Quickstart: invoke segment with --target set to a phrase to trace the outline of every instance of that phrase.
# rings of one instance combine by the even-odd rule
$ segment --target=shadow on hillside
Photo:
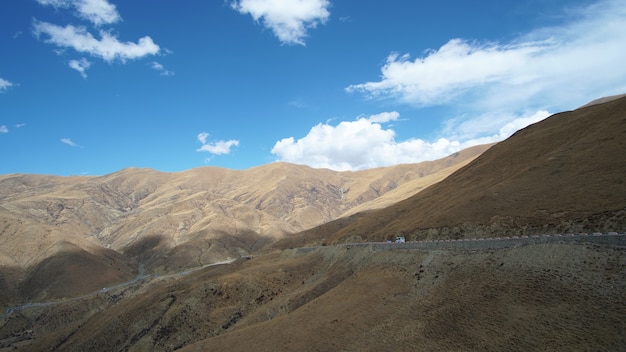
[[[5,309],[11,306],[15,305],[19,298],[17,290],[17,285],[20,279],[24,275],[23,270],[18,267],[8,266],[0,266],[0,312],[4,312]]]
[[[183,243],[177,245],[165,236],[160,235],[143,238],[131,244],[123,250],[124,255],[143,264],[148,272],[163,274],[170,274],[193,268],[203,266],[217,262],[246,256],[258,251],[269,243],[272,239],[251,231],[243,231],[231,236],[225,232],[207,231],[203,231],[186,236]]]
[[[159,255],[163,255],[167,251],[167,247],[165,237],[160,235],[158,236],[150,236],[144,237],[132,243],[123,250],[124,255],[148,266],[158,259]]]
[[[40,262],[27,270],[16,290],[21,302],[44,301],[83,295],[112,285],[130,280],[137,275],[137,266],[135,262],[112,250],[104,248],[91,252],[74,245],[70,245],[66,248]]]

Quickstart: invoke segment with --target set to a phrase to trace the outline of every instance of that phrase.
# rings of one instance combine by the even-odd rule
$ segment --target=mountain
[[[604,103],[621,98],[625,97],[626,95],[626,94],[620,94],[618,95],[608,96],[596,99],[582,106],[581,107],[581,108],[590,106]]]
[[[410,196],[438,181],[472,160],[491,145],[474,147],[436,161],[351,172],[338,172],[285,163],[274,163],[241,171],[212,167],[198,168],[176,173],[164,173],[149,169],[131,168],[100,177],[63,177],[43,175],[0,175],[0,284],[3,289],[0,299],[0,306],[19,300],[43,300],[85,293],[136,277],[140,262],[148,272],[164,274],[247,255],[282,237],[331,221],[354,209],[379,208]],[[87,285],[84,277],[98,277]]]
[[[0,350],[127,351],[396,351],[570,351],[575,350],[626,351],[626,309],[623,301],[626,288],[626,230],[623,142],[626,123],[626,97],[554,115],[469,158],[464,152],[433,163],[342,174],[279,163],[243,171],[203,168],[172,174],[130,168],[104,177],[64,178],[12,174],[0,178],[0,239],[3,264],[0,268],[0,297],[7,309],[0,317]],[[525,238],[440,241],[448,238],[497,237],[544,232],[621,232],[604,235],[541,236]],[[411,239],[436,239],[426,243],[351,243],[389,238],[401,234]],[[455,172],[445,175],[446,164],[457,160]],[[314,227],[319,218],[335,219]],[[219,265],[216,260],[238,258]],[[428,186],[426,177],[439,181]]]
[[[470,163],[442,181],[411,197],[379,211],[367,212],[330,222],[280,242],[277,248],[282,248],[319,243],[380,241],[402,235],[410,239],[432,239],[489,237],[551,233],[603,232],[626,228],[626,161],[624,145],[626,138],[626,97],[618,96],[571,111],[559,113],[519,131],[506,140],[495,145]]]
[[[585,241],[512,246],[508,248],[484,250],[464,250],[440,248],[435,250],[379,249],[372,246],[327,246],[309,250],[296,249],[244,258],[231,264],[208,267],[186,275],[162,276],[137,284],[47,306],[33,307],[14,312],[0,320],[0,349],[30,351],[55,350],[84,352],[109,350],[150,351],[357,351],[568,351],[578,350],[623,351],[626,345],[623,334],[626,324],[623,296],[626,289],[624,242],[615,246]]]

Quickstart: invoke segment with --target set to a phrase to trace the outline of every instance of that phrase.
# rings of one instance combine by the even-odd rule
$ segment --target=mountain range
[[[321,237],[330,242],[375,240],[400,234],[412,239],[450,239],[552,233],[609,231],[626,228],[626,183],[624,179],[626,168],[626,100],[624,94],[597,100],[574,111],[558,113],[543,121],[519,131],[509,138],[486,151],[470,164],[424,191],[376,212],[358,214],[350,218],[337,220],[298,235],[300,243],[318,243]],[[293,242],[295,237],[284,241]]]
[[[340,172],[278,162],[242,171],[208,167],[169,174],[148,169],[128,169],[102,176],[0,175],[0,308],[7,310],[0,322],[0,349],[92,351],[107,350],[159,351],[248,350],[407,350],[625,350],[626,310],[622,300],[626,287],[626,245],[581,240],[513,246],[495,250],[415,249],[361,243],[384,242],[400,235],[411,241],[514,237],[561,233],[623,232],[626,227],[626,162],[624,144],[626,133],[626,96],[601,98],[576,110],[559,113],[521,130],[498,144],[473,147],[437,161],[352,172]]]
[[[73,294],[81,294],[133,277],[140,263],[150,272],[167,273],[248,255],[279,239],[316,226],[361,209],[377,209],[396,202],[422,190],[470,162],[491,145],[484,145],[471,148],[436,161],[351,172],[339,172],[286,163],[274,163],[245,170],[233,170],[211,167],[199,168],[177,173],[164,173],[149,169],[127,169],[100,177],[64,177],[44,175],[0,175],[0,265],[4,292],[14,292],[16,297],[41,300]],[[93,275],[99,279],[86,282],[82,277]]]

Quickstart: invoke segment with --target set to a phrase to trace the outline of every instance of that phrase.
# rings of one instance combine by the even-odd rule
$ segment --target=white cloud
[[[161,64],[157,62],[152,62],[151,64],[152,68],[158,71],[160,71],[164,70],[164,66]]]
[[[61,142],[68,145],[72,147],[79,147],[79,145],[75,143],[69,138],[63,138],[62,137]]]
[[[239,0],[231,3],[231,7],[242,14],[250,14],[255,21],[261,21],[264,26],[272,30],[273,32],[283,44],[294,44],[305,45],[304,40],[307,35],[307,29],[314,28],[319,24],[324,24],[330,16],[329,8],[331,3],[327,0]]]
[[[116,9],[115,5],[110,4],[105,0],[83,0],[75,2],[80,15],[84,18],[90,21],[96,25],[115,23],[122,19]]]
[[[0,133],[4,134],[9,133],[9,130],[7,126],[5,125],[0,125]],[[25,126],[25,123],[21,123],[17,124],[14,124],[15,128],[20,128]]]
[[[300,98],[296,98],[288,102],[288,106],[290,106],[296,108],[307,108],[308,106],[304,101],[304,100]]]
[[[548,112],[540,111],[532,115],[513,117],[510,122],[505,124],[494,134],[477,138],[467,138],[463,139],[456,135],[448,137],[441,137],[431,142],[420,139],[411,139],[400,141],[395,140],[396,132],[392,129],[383,127],[380,123],[398,120],[398,112],[387,112],[367,117],[361,117],[353,121],[343,121],[335,126],[320,123],[312,128],[307,135],[297,140],[293,137],[285,138],[277,142],[271,151],[281,161],[303,164],[318,168],[327,168],[335,170],[355,170],[387,166],[405,163],[414,163],[441,158],[466,148],[477,145],[491,143],[505,139],[519,129],[541,120],[548,116]]]
[[[106,0],[36,0],[42,5],[52,6],[56,8],[73,8],[76,10],[78,17],[82,18],[91,22],[97,26],[115,23],[121,20],[121,17],[116,8],[117,7]]]
[[[220,140],[212,142],[208,142],[209,133],[203,132],[197,135],[197,139],[201,142],[202,146],[196,151],[201,152],[208,152],[215,155],[219,155],[228,154],[231,152],[231,148],[239,145],[239,140],[230,140],[226,141]]]
[[[371,136],[371,146],[367,146],[357,138],[355,148],[361,151],[362,155],[355,151],[346,152],[339,140],[352,138],[351,134],[358,130],[354,122],[350,122],[350,133],[344,132],[340,126],[319,125],[310,130],[308,135],[298,140],[284,139],[276,144],[272,152],[283,160],[340,169],[354,169],[433,159],[475,145],[500,141],[507,138],[517,130],[544,119],[550,114],[547,110],[562,110],[575,108],[595,98],[626,92],[626,0],[602,0],[593,5],[568,11],[571,18],[559,27],[542,28],[528,33],[508,43],[486,42],[458,39],[452,39],[436,50],[427,50],[423,56],[412,59],[409,54],[391,53],[382,67],[380,80],[352,85],[346,88],[347,92],[362,93],[370,99],[391,99],[418,107],[441,105],[448,107],[451,115],[442,125],[435,142],[413,139],[401,141],[374,138],[384,131],[393,137],[393,130],[382,130],[373,123],[361,130],[360,134]],[[318,145],[322,139],[331,146]]]
[[[87,77],[86,70],[91,66],[91,62],[84,58],[79,59],[81,60],[70,60],[69,65],[71,68],[79,72],[84,79],[88,78]]]
[[[479,121],[486,121],[489,123],[494,120],[494,117],[489,115],[463,122],[459,125],[453,126],[450,130],[446,131],[448,138],[456,139],[460,141],[461,149],[476,145],[492,143],[501,141],[509,137],[519,130],[543,120],[551,115],[548,111],[540,110],[530,115],[526,114],[519,116],[514,115],[499,119],[503,124],[498,128],[496,133],[488,134],[482,133],[484,128]]]
[[[150,64],[151,68],[161,73],[160,74],[160,75],[165,76],[174,76],[174,72],[166,69],[165,68],[163,65],[155,61]]]
[[[394,111],[391,112],[385,112],[373,115],[372,115],[366,119],[370,122],[377,123],[384,123],[397,120],[399,116],[400,116],[398,112]]]
[[[74,0],[35,0],[40,4],[46,6],[52,6],[56,8],[67,8],[71,6],[73,1]]]
[[[63,27],[46,22],[34,21],[34,33],[38,36],[45,34],[50,37],[45,41],[63,48],[72,48],[77,51],[83,53],[87,53],[95,57],[99,57],[108,62],[115,60],[125,61],[131,59],[138,59],[148,55],[154,55],[158,53],[161,48],[148,36],[140,38],[137,43],[129,42],[121,42],[113,35],[109,32],[102,30],[99,32],[101,39],[97,39],[83,27],[77,27],[70,25]]]
[[[626,88],[626,2],[622,0],[606,0],[575,12],[570,22],[560,27],[543,28],[529,33],[509,43],[486,42],[452,39],[438,49],[427,51],[424,56],[413,59],[407,54],[391,53],[382,68],[381,80],[352,85],[345,89],[349,92],[360,92],[371,98],[393,98],[406,103],[424,106],[463,102],[477,108],[501,109],[506,108],[514,110],[531,102],[538,106],[559,103],[563,105],[576,104],[605,95],[623,93]]]
[[[12,85],[14,84],[9,81],[2,78],[0,78],[0,93],[2,93],[6,91],[11,87],[14,86]]]
[[[209,134],[205,132],[201,132],[203,133],[198,134],[197,138],[203,145],[206,144],[207,139],[209,136]]]
[[[406,102],[427,105],[444,103],[467,90],[475,87],[498,82],[523,83],[531,78],[518,71],[538,53],[550,47],[550,43],[545,42],[520,45],[500,46],[493,44],[484,45],[466,42],[460,39],[452,39],[437,51],[431,51],[426,57],[410,60],[409,54],[401,55],[394,53],[388,56],[387,63],[381,68],[383,80],[376,82],[369,82],[347,87],[348,92],[363,92],[373,97],[395,96]]]

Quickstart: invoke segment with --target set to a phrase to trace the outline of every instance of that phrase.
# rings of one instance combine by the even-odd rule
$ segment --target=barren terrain
[[[34,300],[41,301],[84,294],[135,277],[140,262],[149,272],[164,274],[235,258],[255,252],[277,239],[332,220],[353,209],[375,209],[404,199],[440,180],[471,161],[490,146],[486,145],[468,149],[437,161],[352,172],[340,172],[284,163],[275,163],[240,171],[211,167],[193,169],[177,173],[164,173],[148,169],[127,169],[100,177],[63,177],[44,175],[0,175],[0,300],[0,308]]]
[[[603,103],[596,103],[573,111],[556,114],[547,119],[519,131],[508,139],[492,147],[471,163],[428,189],[386,208],[336,220],[279,242],[279,248],[308,244],[377,240],[403,235],[410,239],[464,238],[575,232],[603,232],[626,228],[626,162],[624,142],[626,138],[626,97],[618,96]]]
[[[623,301],[626,283],[626,235],[617,244],[579,241],[554,242],[530,245],[514,245],[498,249],[469,250],[446,248],[424,250],[408,248],[402,245],[330,246],[309,250],[296,249],[242,259],[230,264],[206,268],[185,276],[157,278],[145,284],[102,293],[77,302],[25,309],[6,318],[1,329],[6,344],[11,341],[24,350],[45,350],[51,347],[70,351],[135,350],[171,351],[185,346],[184,351],[230,350],[289,351],[343,350],[348,351],[435,351],[622,350],[626,344],[624,335],[626,307]]]
[[[144,169],[129,169],[101,177],[61,177],[34,175],[0,175],[0,351],[218,351],[533,351],[626,351],[626,195],[624,145],[626,134],[626,96],[599,100],[571,112],[560,113],[520,131],[502,143],[468,150],[435,162],[345,173],[278,163],[242,171],[205,168],[170,174]],[[398,235],[417,242],[401,244],[383,242]]]

